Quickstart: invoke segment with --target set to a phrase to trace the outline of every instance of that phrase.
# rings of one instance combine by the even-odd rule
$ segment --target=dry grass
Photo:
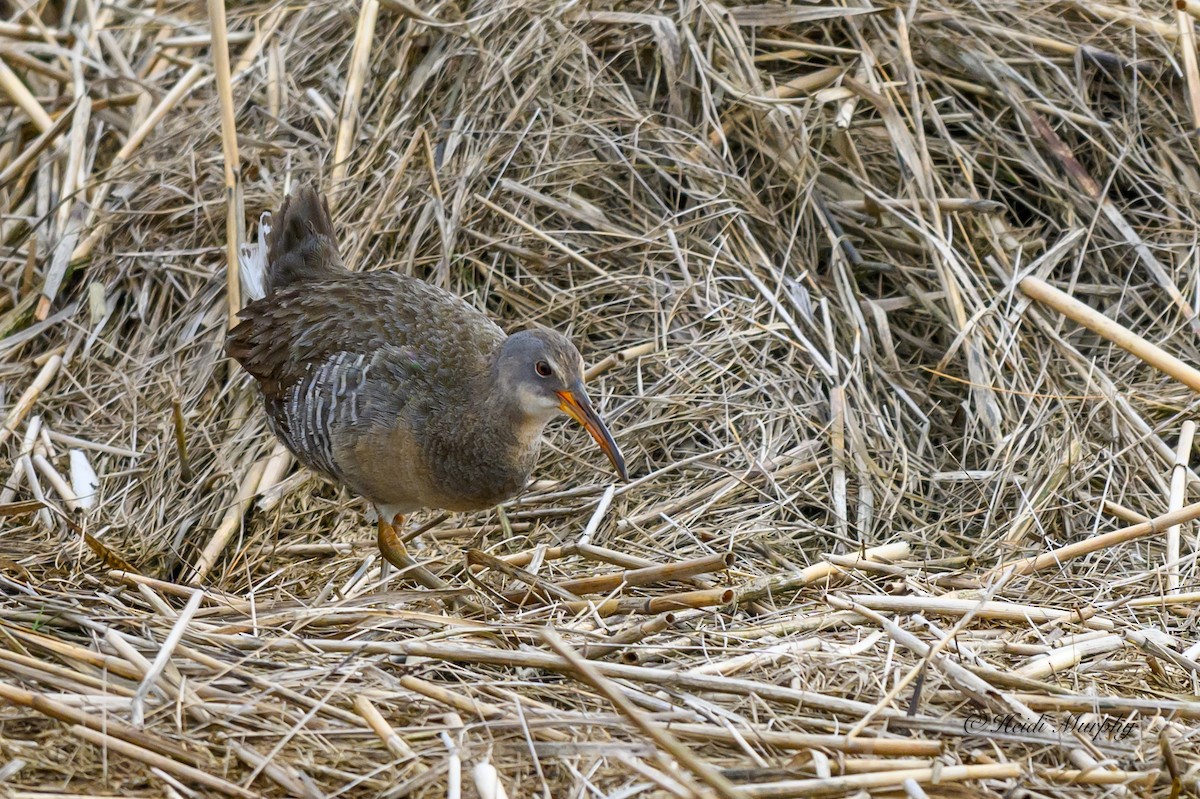
[[[1200,361],[1200,154],[1193,134],[1200,95],[1191,16],[1164,3],[1090,0],[722,7],[708,0],[229,4],[225,60],[214,57],[205,3],[10,3],[0,27],[0,237],[0,379],[5,410],[0,588],[0,791],[12,796],[455,796],[494,774],[511,797],[799,796],[905,792],[909,796],[1177,795],[1200,778],[1197,531],[1165,532],[1162,523],[1079,543],[1182,507],[1167,523],[1196,516],[1191,454],[1192,375],[1156,357],[1154,344],[1188,364]],[[221,356],[230,311],[225,258],[294,184],[312,178],[331,193],[346,258],[360,268],[405,270],[453,290],[513,326],[535,321],[569,331],[596,369],[593,393],[627,455],[635,481],[618,486],[581,429],[556,424],[533,487],[497,512],[448,518],[423,537],[418,558],[478,604],[412,588],[380,566],[361,503],[278,456],[246,377]],[[1056,287],[1102,313],[1129,354],[1042,301]],[[69,497],[70,449],[81,449],[99,477],[95,495]],[[656,566],[628,584],[578,578]],[[1069,721],[1125,725],[1096,735],[1070,730]]]

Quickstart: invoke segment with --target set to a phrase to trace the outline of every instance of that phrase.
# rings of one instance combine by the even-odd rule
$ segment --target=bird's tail
[[[307,186],[298,190],[285,200],[276,215],[264,214],[260,222],[257,245],[243,245],[239,265],[243,289],[250,299],[258,299],[288,285],[333,277],[345,271],[338,249],[328,204],[314,188]]]

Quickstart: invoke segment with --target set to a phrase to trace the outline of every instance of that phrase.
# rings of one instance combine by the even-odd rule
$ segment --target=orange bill
[[[584,427],[601,448],[623,480],[629,480],[623,456],[608,429],[596,412],[581,384],[576,389],[557,392],[561,400],[560,409]]]

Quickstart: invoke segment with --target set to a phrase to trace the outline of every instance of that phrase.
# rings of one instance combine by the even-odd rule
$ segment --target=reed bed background
[[[1200,664],[1193,425],[1200,360],[1200,85],[1195,48],[1196,3],[1053,1],[721,5],[713,0],[296,3],[28,1],[5,5],[0,28],[0,445],[0,792],[7,796],[348,796],[677,797],[1179,795],[1200,779]],[[459,588],[426,592],[380,564],[362,502],[293,465],[267,432],[251,383],[221,352],[240,295],[225,266],[292,187],[309,180],[330,194],[345,259],[357,268],[405,270],[459,293],[514,328],[536,321],[568,332],[582,346],[594,395],[629,460],[634,480],[619,485],[581,429],[554,424],[533,487],[498,511],[441,519],[414,545],[419,560]]]

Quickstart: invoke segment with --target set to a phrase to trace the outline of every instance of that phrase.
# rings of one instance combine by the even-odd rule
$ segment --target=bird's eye
[[[553,374],[551,366],[546,361],[538,361],[535,365],[535,371],[540,377],[547,378]]]

